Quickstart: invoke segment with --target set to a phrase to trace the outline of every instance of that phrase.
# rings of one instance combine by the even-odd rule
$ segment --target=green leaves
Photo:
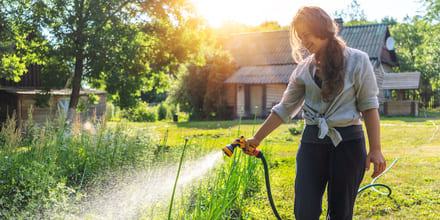
[[[1,34],[5,40],[3,44],[0,40],[0,77],[8,80],[12,80],[16,82],[20,81],[20,76],[27,72],[27,67],[31,64],[44,65],[46,60],[44,56],[47,51],[47,42],[37,36],[37,35],[30,32],[24,32],[15,27],[16,28],[11,28],[6,32],[3,30],[0,31]]]
[[[15,43],[17,49],[6,55],[1,54],[0,76],[19,81],[19,76],[26,72],[26,68],[30,63],[44,65],[41,77],[49,88],[79,87],[83,81],[96,88],[104,89],[114,97],[115,103],[124,109],[137,104],[140,91],[155,88],[160,91],[169,89],[169,76],[175,77],[179,65],[189,62],[198,61],[198,52],[204,37],[200,32],[202,23],[197,17],[189,0],[167,0],[149,1],[140,3],[132,0],[90,1],[82,0],[57,0],[53,1],[33,0],[9,0],[1,3],[0,14],[0,26],[16,31],[15,38],[10,37],[6,40]],[[79,94],[72,94],[71,103],[78,103]],[[0,43],[5,40],[3,28],[0,32]]]
[[[422,88],[420,94],[423,102],[428,102],[431,96],[440,93],[440,75],[438,74],[440,71],[440,24],[432,24],[418,16],[411,18],[405,18],[405,23],[401,23],[390,27],[391,35],[399,45],[396,50],[400,66],[394,71],[405,72],[409,72],[416,71],[421,72],[422,84]]]
[[[427,13],[425,17],[430,21],[440,21],[440,1],[438,0],[426,0],[424,1],[427,6],[426,9],[427,9]]]

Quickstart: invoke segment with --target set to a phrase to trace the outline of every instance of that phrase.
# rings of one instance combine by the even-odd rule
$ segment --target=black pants
[[[328,206],[327,219],[338,220],[352,219],[354,203],[356,198],[357,192],[365,172],[366,155],[365,141],[363,137],[355,140],[342,141],[336,148],[331,144],[301,143],[297,153],[296,164],[295,195],[295,201],[294,210],[296,219],[301,220],[317,220],[321,214],[322,210],[322,196],[328,183]]]

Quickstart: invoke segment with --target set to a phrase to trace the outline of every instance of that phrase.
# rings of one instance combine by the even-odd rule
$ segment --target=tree
[[[178,78],[177,83],[170,92],[171,99],[174,103],[179,104],[182,110],[190,113],[190,120],[223,119],[230,117],[226,109],[227,103],[224,96],[224,87],[223,82],[235,72],[235,64],[231,57],[227,52],[216,49],[209,49],[205,53],[206,64],[202,66],[198,66],[193,64],[188,64],[182,71]]]
[[[186,0],[166,0],[148,1],[124,0],[98,1],[74,0],[56,0],[52,1],[32,0],[7,0],[5,10],[12,21],[35,24],[41,30],[45,30],[51,34],[47,37],[51,45],[50,49],[47,53],[48,60],[43,69],[44,78],[49,86],[66,87],[72,87],[68,115],[72,115],[78,104],[79,94],[82,84],[86,83],[98,88],[103,88],[112,95],[113,100],[121,107],[125,108],[136,104],[136,99],[140,94],[140,90],[155,86],[161,89],[167,85],[167,76],[177,69],[178,63],[183,63],[196,59],[195,51],[199,48],[198,43],[203,36],[199,34],[200,30],[200,21],[196,18],[192,5]]]
[[[154,87],[153,89],[149,91],[145,91],[141,92],[141,100],[146,102],[149,103],[159,103],[166,100],[167,96],[167,92],[157,92],[157,91]]]
[[[426,10],[427,14],[426,12],[425,18],[426,18],[430,21],[435,21],[439,22],[440,20],[440,1],[438,0],[425,0]]]
[[[365,13],[360,4],[357,0],[352,0],[352,2],[348,5],[346,9],[344,9],[338,10],[333,13],[333,17],[337,18],[341,18],[345,21],[347,21],[343,24],[348,25],[361,25],[373,23],[375,22],[372,22],[368,21]]]
[[[9,15],[17,11],[8,12],[7,2],[0,2],[0,78],[3,78],[17,82],[20,80],[20,76],[24,74],[27,70],[27,67],[31,64],[44,64],[46,59],[45,54],[48,48],[47,43],[44,39],[39,29],[32,23],[22,22],[27,17],[23,17],[19,19],[14,19]]]
[[[421,72],[422,83],[422,87],[420,95],[423,102],[429,102],[432,96],[440,94],[440,78],[439,74],[440,70],[440,28],[439,24],[433,25],[424,20],[419,15],[412,18],[406,17],[405,19],[405,23],[393,25],[390,29],[391,34],[395,40],[399,44],[396,50],[400,66],[395,70],[399,72],[407,72],[416,71]]]
[[[395,18],[388,16],[385,17],[381,19],[381,23],[385,24],[389,24],[387,25],[391,26],[395,25],[399,23]]]
[[[282,28],[280,24],[276,21],[264,21],[264,22],[260,24],[260,25],[256,27],[255,27],[250,28],[254,31],[273,31],[282,30]]]

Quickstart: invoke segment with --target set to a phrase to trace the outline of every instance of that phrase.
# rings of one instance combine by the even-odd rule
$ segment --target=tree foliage
[[[203,38],[201,23],[197,17],[192,6],[188,0],[167,0],[147,1],[125,0],[97,1],[75,0],[56,0],[52,1],[34,0],[5,0],[2,9],[8,20],[18,23],[23,23],[41,32],[46,31],[45,39],[49,42],[48,50],[39,54],[47,58],[42,71],[45,82],[48,87],[68,87],[73,89],[68,109],[75,109],[78,103],[79,91],[83,84],[87,84],[106,90],[116,104],[124,108],[135,105],[141,90],[147,90],[155,87],[162,90],[168,86],[168,76],[173,75],[179,64],[193,61],[197,62],[197,52],[200,48],[199,44]]]
[[[3,78],[17,82],[20,80],[20,76],[27,72],[27,67],[31,64],[35,64],[40,65],[45,64],[46,59],[45,55],[48,49],[48,45],[37,26],[31,23],[26,23],[22,21],[27,17],[23,17],[19,19],[11,19],[10,13],[14,13],[17,11],[8,12],[7,2],[2,1],[0,4],[0,78]]]
[[[178,103],[183,111],[190,113],[190,120],[223,119],[231,117],[226,108],[227,104],[224,93],[225,93],[223,82],[235,72],[235,63],[227,52],[219,50],[207,50],[205,56],[206,64],[201,66],[189,64],[183,69],[181,75],[179,75],[177,83],[170,93],[171,99],[173,102]]]
[[[440,78],[439,74],[440,70],[440,24],[432,24],[418,16],[411,18],[405,18],[405,23],[396,24],[390,28],[391,35],[398,44],[396,51],[400,66],[394,71],[403,72],[409,72],[416,71],[421,72],[422,83],[422,87],[420,94],[422,101],[429,102],[432,96],[440,94]]]
[[[427,14],[426,12],[425,18],[429,20],[430,21],[434,21],[439,22],[440,20],[440,1],[438,0],[424,0],[425,6],[426,4],[426,8]]]
[[[338,10],[333,13],[333,17],[337,18],[341,18],[345,21],[344,25],[361,25],[375,23],[375,22],[368,21],[365,13],[360,4],[357,0],[352,0],[350,4],[344,9]]]

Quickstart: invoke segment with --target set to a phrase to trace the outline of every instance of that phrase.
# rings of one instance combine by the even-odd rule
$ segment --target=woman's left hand
[[[373,163],[374,167],[374,171],[371,177],[374,178],[375,178],[383,172],[386,168],[386,160],[383,155],[381,151],[370,151],[366,159],[366,170],[368,171],[370,168],[370,163]]]

